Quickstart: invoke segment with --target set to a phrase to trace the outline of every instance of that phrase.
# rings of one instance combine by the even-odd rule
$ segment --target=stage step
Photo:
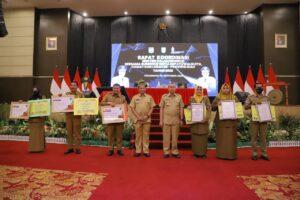
[[[189,132],[180,132],[178,137],[178,141],[189,141],[191,140],[191,136]],[[153,140],[161,140],[162,142],[163,138],[163,133],[161,132],[150,132],[150,141]]]
[[[159,126],[160,116],[160,110],[158,106],[155,106],[152,113],[151,117],[150,138],[150,148],[155,149],[162,149],[163,147],[163,139],[162,128],[163,127]],[[190,133],[189,126],[184,124],[184,125],[180,127],[180,132],[178,138],[178,148],[191,148],[191,137]],[[131,142],[134,147],[134,137]]]
[[[150,140],[150,149],[163,149],[163,141],[161,140]],[[183,141],[178,140],[178,148],[181,149],[191,148],[191,141],[186,140],[185,142],[185,140]]]

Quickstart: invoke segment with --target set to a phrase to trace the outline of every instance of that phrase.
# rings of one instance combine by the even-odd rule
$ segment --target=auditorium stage
[[[1,187],[0,196],[8,192],[16,194],[22,191],[24,195],[36,195],[40,192],[44,195],[50,195],[59,187],[59,183],[67,185],[66,190],[61,190],[60,194],[65,195],[63,199],[71,199],[73,195],[85,194],[87,198],[92,190],[91,199],[219,199],[257,199],[274,198],[285,199],[293,197],[296,199],[300,197],[300,148],[269,148],[270,162],[261,160],[255,161],[250,160],[251,152],[249,148],[239,149],[239,159],[234,161],[215,159],[215,150],[209,150],[207,160],[193,158],[190,150],[181,151],[182,159],[171,158],[167,159],[162,158],[162,150],[151,150],[151,158],[134,158],[132,150],[125,149],[125,157],[114,156],[110,157],[105,156],[107,148],[99,147],[82,146],[82,154],[64,155],[65,145],[47,144],[46,152],[39,154],[33,154],[27,153],[27,142],[0,142],[0,178],[5,180],[5,184],[31,173],[31,177],[27,177],[28,183],[22,185],[24,179],[20,182],[14,182],[9,189]],[[45,189],[49,182],[42,177],[50,177],[55,180],[57,184]],[[18,166],[14,168],[7,173],[8,168],[4,166]],[[30,193],[30,186],[37,186]],[[37,181],[43,181],[43,184],[35,185]],[[90,182],[83,181],[82,176]],[[42,170],[35,170],[31,168],[37,168]],[[55,194],[56,200],[59,194]],[[4,171],[8,176],[4,176]],[[39,174],[34,176],[34,172]],[[50,200],[55,197],[50,196]]]

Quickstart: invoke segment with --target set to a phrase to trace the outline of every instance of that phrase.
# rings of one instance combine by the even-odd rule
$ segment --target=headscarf
[[[42,99],[42,95],[41,95],[39,90],[37,87],[33,92],[33,93],[29,100],[33,100]]]
[[[204,95],[203,94],[203,88],[200,86],[197,85],[195,88],[194,92],[194,96],[193,96],[196,102],[197,103],[201,103],[202,100]],[[202,91],[201,90],[201,94],[197,94],[197,89],[200,87],[201,87]]]
[[[221,88],[217,96],[220,100],[234,100],[235,98],[232,91],[231,87],[228,83],[224,83],[221,87]],[[225,94],[223,90],[225,89],[223,88],[227,86],[228,87],[230,92],[228,93],[230,94]]]

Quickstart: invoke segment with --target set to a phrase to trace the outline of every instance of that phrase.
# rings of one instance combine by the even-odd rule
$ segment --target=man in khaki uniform
[[[267,148],[266,136],[267,128],[267,122],[263,122],[253,121],[251,120],[250,126],[251,134],[251,140],[253,155],[252,153],[252,157],[253,161],[258,159],[257,154],[257,144],[258,134],[260,138],[261,148],[262,153],[261,158],[265,160],[270,160],[267,154],[266,148]],[[256,94],[248,96],[248,97],[245,103],[245,109],[251,109],[251,105],[255,105],[260,104],[264,102],[270,101],[269,100],[268,96],[264,95],[263,92],[263,88],[262,84],[258,83],[257,82],[255,86]]]
[[[138,94],[134,96],[133,97],[129,106],[130,109],[132,113],[132,117],[134,122],[136,136],[135,137],[135,144],[136,150],[135,157],[137,157],[141,156],[142,150],[143,149],[144,156],[146,157],[150,157],[149,148],[149,138],[151,119],[151,115],[153,111],[153,108],[155,105],[153,98],[149,95],[145,93],[146,91],[146,86],[145,82],[141,82],[138,84],[139,94]]]
[[[182,124],[183,116],[183,108],[184,106],[183,101],[181,95],[175,93],[176,87],[174,83],[169,83],[168,88],[169,93],[162,96],[160,104],[160,124],[163,128],[163,144],[164,158],[168,158],[169,157],[170,145],[170,141],[172,136],[172,156],[176,158],[180,158],[180,157],[177,146],[177,142],[179,133],[180,125]]]
[[[80,154],[81,153],[80,149],[81,139],[81,116],[74,116],[74,113],[72,112],[68,112],[70,113],[66,113],[66,120],[67,134],[68,149],[65,153],[65,154],[69,154],[75,151],[76,154]],[[76,99],[77,98],[81,98],[82,96],[83,95],[79,92],[77,90],[78,87],[76,82],[72,82],[71,85],[71,92],[68,92],[67,95],[74,95]]]
[[[123,156],[124,155],[122,149],[122,134],[124,127],[124,123],[113,123],[111,124],[107,124],[106,127],[106,131],[108,138],[108,142],[109,150],[107,155],[111,157],[114,153],[114,147],[115,141],[116,139],[117,152],[119,156]],[[113,91],[106,94],[103,98],[101,105],[109,105],[113,107],[117,104],[125,104],[125,109],[127,109],[127,103],[125,98],[126,97],[121,94],[120,89],[120,85],[118,84],[114,84],[113,87]]]

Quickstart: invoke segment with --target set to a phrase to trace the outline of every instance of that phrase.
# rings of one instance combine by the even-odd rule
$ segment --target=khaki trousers
[[[253,155],[257,155],[257,143],[258,135],[260,140],[260,144],[261,150],[263,155],[266,155],[267,153],[266,149],[267,147],[266,135],[267,129],[267,124],[265,121],[264,123],[254,122],[253,121],[250,123],[251,133],[251,140]]]
[[[114,149],[115,141],[116,139],[116,145],[118,150],[121,150],[122,146],[122,134],[124,127],[124,123],[117,123],[113,124],[108,124],[106,127],[107,134],[108,138],[108,142],[109,150],[113,150]]]
[[[163,127],[163,148],[164,154],[169,154],[170,148],[170,140],[171,142],[171,146],[172,154],[176,155],[179,154],[178,148],[177,145],[179,132],[180,126],[179,124],[171,125],[164,124]]]
[[[74,116],[73,113],[67,113],[66,116],[67,135],[67,140],[69,149],[79,149],[81,142],[81,116]]]
[[[150,123],[141,123],[137,122],[135,125],[135,132],[136,134],[135,139],[135,143],[136,153],[141,153],[143,151],[145,153],[149,153],[149,139],[150,127]]]

